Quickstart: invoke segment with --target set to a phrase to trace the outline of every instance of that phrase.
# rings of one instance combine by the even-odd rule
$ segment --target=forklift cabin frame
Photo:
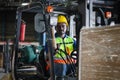
[[[47,13],[45,9],[46,9],[46,4],[44,4],[40,2],[35,2],[37,3],[30,3],[29,5],[20,7],[18,8],[16,14],[17,14],[16,16],[17,22],[16,27],[17,25],[16,30],[16,34],[14,48],[12,62],[12,68],[13,78],[16,79],[18,78],[17,71],[17,65],[18,57],[18,53],[19,49],[18,51],[19,44],[20,28],[22,17],[21,17],[23,12],[29,12],[42,13],[46,16],[44,16],[45,20],[45,27],[46,31],[48,34],[48,45],[50,52],[50,57],[49,55],[51,65],[50,70],[50,72],[51,80],[55,80],[54,70],[53,63],[53,56],[52,58],[54,50],[52,47],[53,47],[52,40],[52,36],[50,24],[50,13]],[[70,8],[58,6],[54,8],[56,12],[57,11],[60,11],[69,13],[70,14],[69,15],[73,14],[75,15],[76,27],[75,26],[76,30],[76,34],[78,34],[79,33],[81,28],[82,28],[82,20],[79,18],[81,18],[81,14],[80,13],[77,9],[76,7],[78,6],[75,6],[74,10],[73,7]],[[77,43],[77,50],[78,52],[79,53],[79,35],[76,35],[78,45]],[[79,73],[78,71],[78,74],[79,75],[82,75],[80,74]],[[79,68],[80,71],[80,66]],[[72,12],[70,13],[68,12]],[[78,56],[80,55],[78,54]],[[80,65],[80,61],[79,64]]]

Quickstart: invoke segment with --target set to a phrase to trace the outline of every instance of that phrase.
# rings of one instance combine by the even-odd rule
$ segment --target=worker
[[[57,24],[55,28],[56,31],[55,36],[55,42],[57,46],[55,50],[54,57],[53,55],[54,65],[54,72],[55,76],[60,77],[66,76],[67,75],[73,73],[75,68],[74,68],[73,64],[75,64],[75,60],[71,57],[71,53],[75,50],[76,45],[76,41],[71,37],[66,34],[67,29],[69,25],[68,26],[68,22],[65,16],[63,15],[58,15]],[[46,51],[48,52],[47,49]]]
[[[56,27],[55,26],[56,31],[55,36],[55,40],[57,45],[57,49],[56,50],[53,59],[54,57],[54,71],[56,72],[54,72],[56,76],[66,76],[67,74],[67,72],[72,72],[68,70],[74,67],[71,66],[70,68],[70,64],[74,63],[70,56],[71,56],[71,54],[74,50],[76,45],[76,41],[71,37],[66,34],[66,33],[68,26],[68,22],[65,16],[61,15],[58,15],[58,19]]]

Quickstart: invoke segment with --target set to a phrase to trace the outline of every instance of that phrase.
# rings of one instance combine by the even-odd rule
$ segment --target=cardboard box
[[[108,26],[99,28],[83,29],[81,30],[80,37],[81,38],[80,41],[81,44],[80,45],[81,48],[79,49],[81,50],[79,54],[81,55],[81,80],[120,80],[120,75],[119,77],[120,71],[120,25],[118,26],[111,26],[113,27]]]

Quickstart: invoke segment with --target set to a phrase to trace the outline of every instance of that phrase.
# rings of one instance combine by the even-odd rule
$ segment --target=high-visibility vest
[[[66,51],[67,55],[70,55],[73,50],[74,50],[74,45],[73,47],[74,43],[74,39],[68,36],[64,37],[66,38],[56,37],[56,43],[58,46],[58,50],[56,54],[55,52],[54,58],[54,62],[59,63],[68,63],[67,58],[65,53]],[[63,59],[64,57],[64,61]]]

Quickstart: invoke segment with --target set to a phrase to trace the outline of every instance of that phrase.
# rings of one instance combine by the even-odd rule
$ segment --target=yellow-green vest
[[[67,54],[70,55],[74,48],[73,46],[74,42],[74,39],[69,36],[64,37],[66,38],[57,37],[56,40],[56,42],[59,47],[59,49],[63,50],[64,52],[63,52],[59,50],[58,49],[58,53],[56,53],[54,57],[56,58],[60,58],[64,57],[62,58],[66,58],[65,52],[64,54],[66,48],[66,50]],[[60,56],[60,54],[61,54],[61,55]],[[62,57],[61,57],[61,56],[62,56]]]

